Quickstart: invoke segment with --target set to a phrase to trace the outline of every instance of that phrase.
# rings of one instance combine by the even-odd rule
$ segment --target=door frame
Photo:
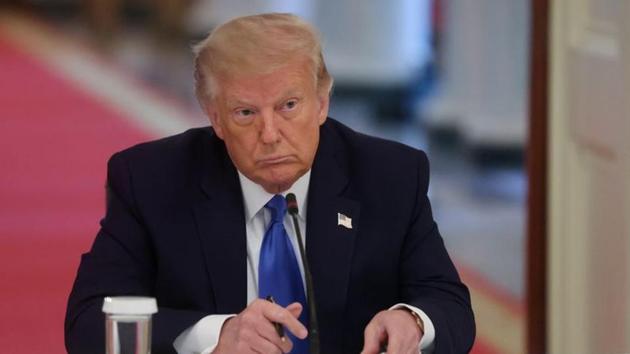
[[[547,184],[548,162],[548,120],[549,88],[550,0],[530,0],[531,13],[530,25],[530,47],[529,122],[528,143],[526,151],[528,183],[527,214],[526,294],[527,313],[526,318],[526,344],[528,353],[545,353],[547,348],[547,219],[547,207],[548,197]]]

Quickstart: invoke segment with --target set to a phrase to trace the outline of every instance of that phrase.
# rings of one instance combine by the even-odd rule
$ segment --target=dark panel
[[[548,124],[549,51],[549,26],[550,0],[531,0],[531,42],[530,65],[530,84],[529,107],[530,111],[529,134],[527,153],[527,165],[529,185],[528,196],[527,249],[527,332],[526,336],[528,353],[545,353],[547,346],[547,305],[546,300],[547,278],[547,182]]]

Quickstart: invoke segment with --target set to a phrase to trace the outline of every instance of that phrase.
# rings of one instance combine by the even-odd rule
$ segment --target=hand
[[[302,339],[307,337],[307,329],[297,320],[303,308],[300,303],[293,303],[285,308],[265,300],[257,299],[238,315],[227,320],[221,330],[218,344],[213,354],[227,353],[231,354],[264,353],[276,354],[287,353],[294,347],[289,337],[280,338],[272,322],[278,322],[297,337]]]
[[[423,334],[411,314],[406,309],[395,309],[378,312],[368,324],[364,332],[364,347],[361,354],[377,354],[381,353],[381,347],[387,346],[386,354],[418,354],[418,346]]]

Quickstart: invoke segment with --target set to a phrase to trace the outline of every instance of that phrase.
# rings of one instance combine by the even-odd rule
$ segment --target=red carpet
[[[116,112],[95,98],[83,92],[11,41],[0,32],[0,288],[0,353],[65,353],[63,342],[63,324],[66,302],[81,254],[88,249],[98,228],[98,221],[103,214],[106,161],[113,152],[150,138],[148,134],[138,130]],[[493,354],[498,352],[478,339],[473,354]]]
[[[477,338],[473,347],[470,353],[471,354],[500,354],[500,351],[496,349],[478,337]]]
[[[115,151],[149,137],[127,124],[114,112],[48,71],[44,65],[22,51],[0,34],[0,272],[1,276],[0,307],[0,348],[2,353],[64,353],[63,338],[63,321],[67,296],[74,278],[80,255],[87,250],[97,230],[98,222],[103,212],[106,159]]]

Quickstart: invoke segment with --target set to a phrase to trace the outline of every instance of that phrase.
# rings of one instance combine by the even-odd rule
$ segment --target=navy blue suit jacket
[[[108,164],[106,213],[91,250],[83,255],[68,305],[65,327],[66,346],[70,353],[104,353],[104,319],[101,309],[103,296],[112,295],[144,295],[157,297],[159,309],[153,320],[153,353],[174,353],[172,343],[181,332],[206,315],[238,313],[246,307],[246,235],[243,200],[236,169],[229,158],[224,144],[210,128],[198,128],[172,137],[138,145],[112,156]],[[475,328],[468,290],[461,282],[443,244],[426,195],[429,177],[428,162],[425,153],[400,144],[362,135],[329,118],[322,126],[319,146],[312,169],[307,205],[307,253],[313,278],[321,336],[322,354],[357,353],[362,349],[364,327],[376,313],[399,302],[415,305],[428,314],[436,329],[436,353],[463,353],[469,351],[474,340]],[[352,217],[353,229],[337,226],[337,212]]]

